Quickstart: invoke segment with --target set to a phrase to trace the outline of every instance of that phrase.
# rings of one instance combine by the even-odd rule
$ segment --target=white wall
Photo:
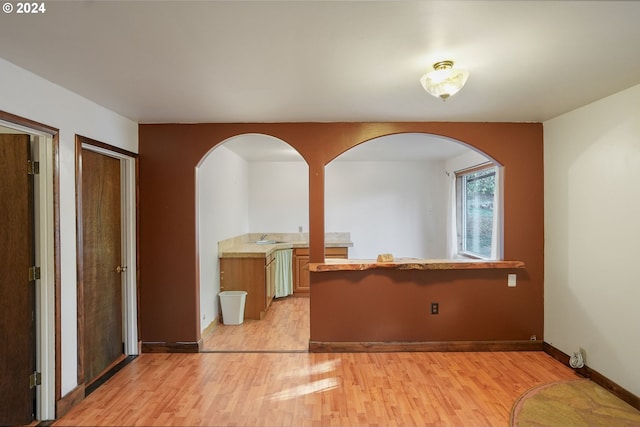
[[[447,205],[446,178],[443,162],[422,162],[392,161],[384,162],[362,161],[334,161],[325,168],[325,230],[330,231],[349,231],[354,245],[349,251],[349,258],[371,259],[382,253],[392,253],[395,257],[446,258],[446,219]]]
[[[447,184],[443,162],[337,162],[328,165],[326,176],[326,214],[325,231],[330,232],[350,232],[355,246],[349,250],[351,258],[375,258],[379,253],[390,252],[399,257],[419,257],[438,258],[446,256],[446,216]],[[208,174],[206,179],[216,183],[210,193],[223,182],[226,187],[230,176],[237,177],[244,173],[248,175],[248,204],[245,210],[240,207],[234,213],[248,216],[248,231],[239,231],[222,220],[220,227],[227,232],[226,236],[207,237],[206,241],[216,241],[246,233],[272,232],[297,233],[299,225],[308,233],[308,168],[305,162],[249,162],[242,167],[229,165],[225,159],[217,167],[223,170],[217,177]],[[201,265],[201,287],[204,281],[217,281],[217,271],[204,271],[210,267]],[[219,211],[214,203],[207,214],[216,225],[219,212],[234,212],[233,207]],[[204,170],[214,164],[209,162],[219,154],[215,150],[199,170],[199,185],[204,179]],[[204,248],[203,226],[201,221],[201,259],[211,258],[214,253]],[[201,297],[201,311],[207,313],[204,303]],[[208,320],[202,324],[203,329],[212,319],[206,314]],[[202,202],[204,206],[214,202]]]
[[[640,395],[640,370],[637,365],[640,352],[640,282],[637,271],[640,237],[640,121],[640,86],[636,86],[544,123],[545,205],[545,340],[569,355],[581,348],[586,350],[586,364],[636,395]]]
[[[286,162],[251,162],[249,169],[249,216],[250,232],[260,233],[265,232],[298,233],[298,227],[302,226],[304,232],[308,232],[309,213],[308,180],[308,167],[305,161],[301,160]]]
[[[60,195],[61,281],[61,387],[63,396],[77,386],[77,322],[76,299],[76,225],[75,202],[75,135],[78,134],[125,149],[134,153],[138,153],[138,127],[136,123],[12,64],[0,58],[0,110],[60,129],[59,141]]]
[[[230,238],[249,232],[248,208],[249,180],[248,163],[237,155],[222,145],[212,151],[200,164],[197,170],[198,235],[200,262],[200,302],[201,330],[205,329],[219,314],[218,294],[220,290],[219,271],[218,242]]]

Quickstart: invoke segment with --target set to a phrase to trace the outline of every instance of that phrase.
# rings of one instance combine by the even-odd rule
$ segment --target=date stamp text
[[[46,7],[44,2],[18,2],[14,3],[10,2],[5,2],[2,6],[2,11],[6,14],[44,14],[46,11]]]

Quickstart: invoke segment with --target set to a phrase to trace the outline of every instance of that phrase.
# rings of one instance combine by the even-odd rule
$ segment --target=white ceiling
[[[5,59],[138,122],[437,121],[544,121],[640,82],[640,1],[474,1],[280,1],[46,1],[46,13],[34,15],[0,14],[0,57]],[[445,103],[423,92],[418,78],[441,59],[451,59],[471,73],[466,88]]]
[[[544,121],[629,87],[640,84],[640,1],[437,1],[46,1],[46,13],[26,15],[0,13],[0,57],[140,123],[178,122],[423,121]],[[434,62],[448,58],[471,73],[467,84],[461,92],[444,103],[424,92],[418,81]]]

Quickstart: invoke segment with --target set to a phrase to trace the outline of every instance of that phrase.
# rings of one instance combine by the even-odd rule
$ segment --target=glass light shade
[[[424,89],[432,95],[440,98],[444,100],[458,92],[462,88],[466,82],[468,77],[468,72],[464,70],[449,68],[439,68],[426,74],[421,77],[420,81]]]

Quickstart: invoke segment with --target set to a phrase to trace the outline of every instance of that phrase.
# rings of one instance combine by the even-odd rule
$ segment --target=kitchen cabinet
[[[276,266],[275,257],[275,252],[266,257],[265,263],[266,265],[265,284],[266,294],[265,307],[265,311],[270,305],[275,295]]]
[[[301,296],[308,296],[310,288],[309,271],[309,247],[303,248],[295,248],[293,254],[293,275],[294,295]],[[325,249],[325,258],[348,258],[348,247],[329,247]]]
[[[272,301],[275,294],[275,251],[265,257],[254,257],[220,258],[220,291],[246,291],[247,293],[245,304],[245,309],[244,318],[259,320],[263,319]]]

